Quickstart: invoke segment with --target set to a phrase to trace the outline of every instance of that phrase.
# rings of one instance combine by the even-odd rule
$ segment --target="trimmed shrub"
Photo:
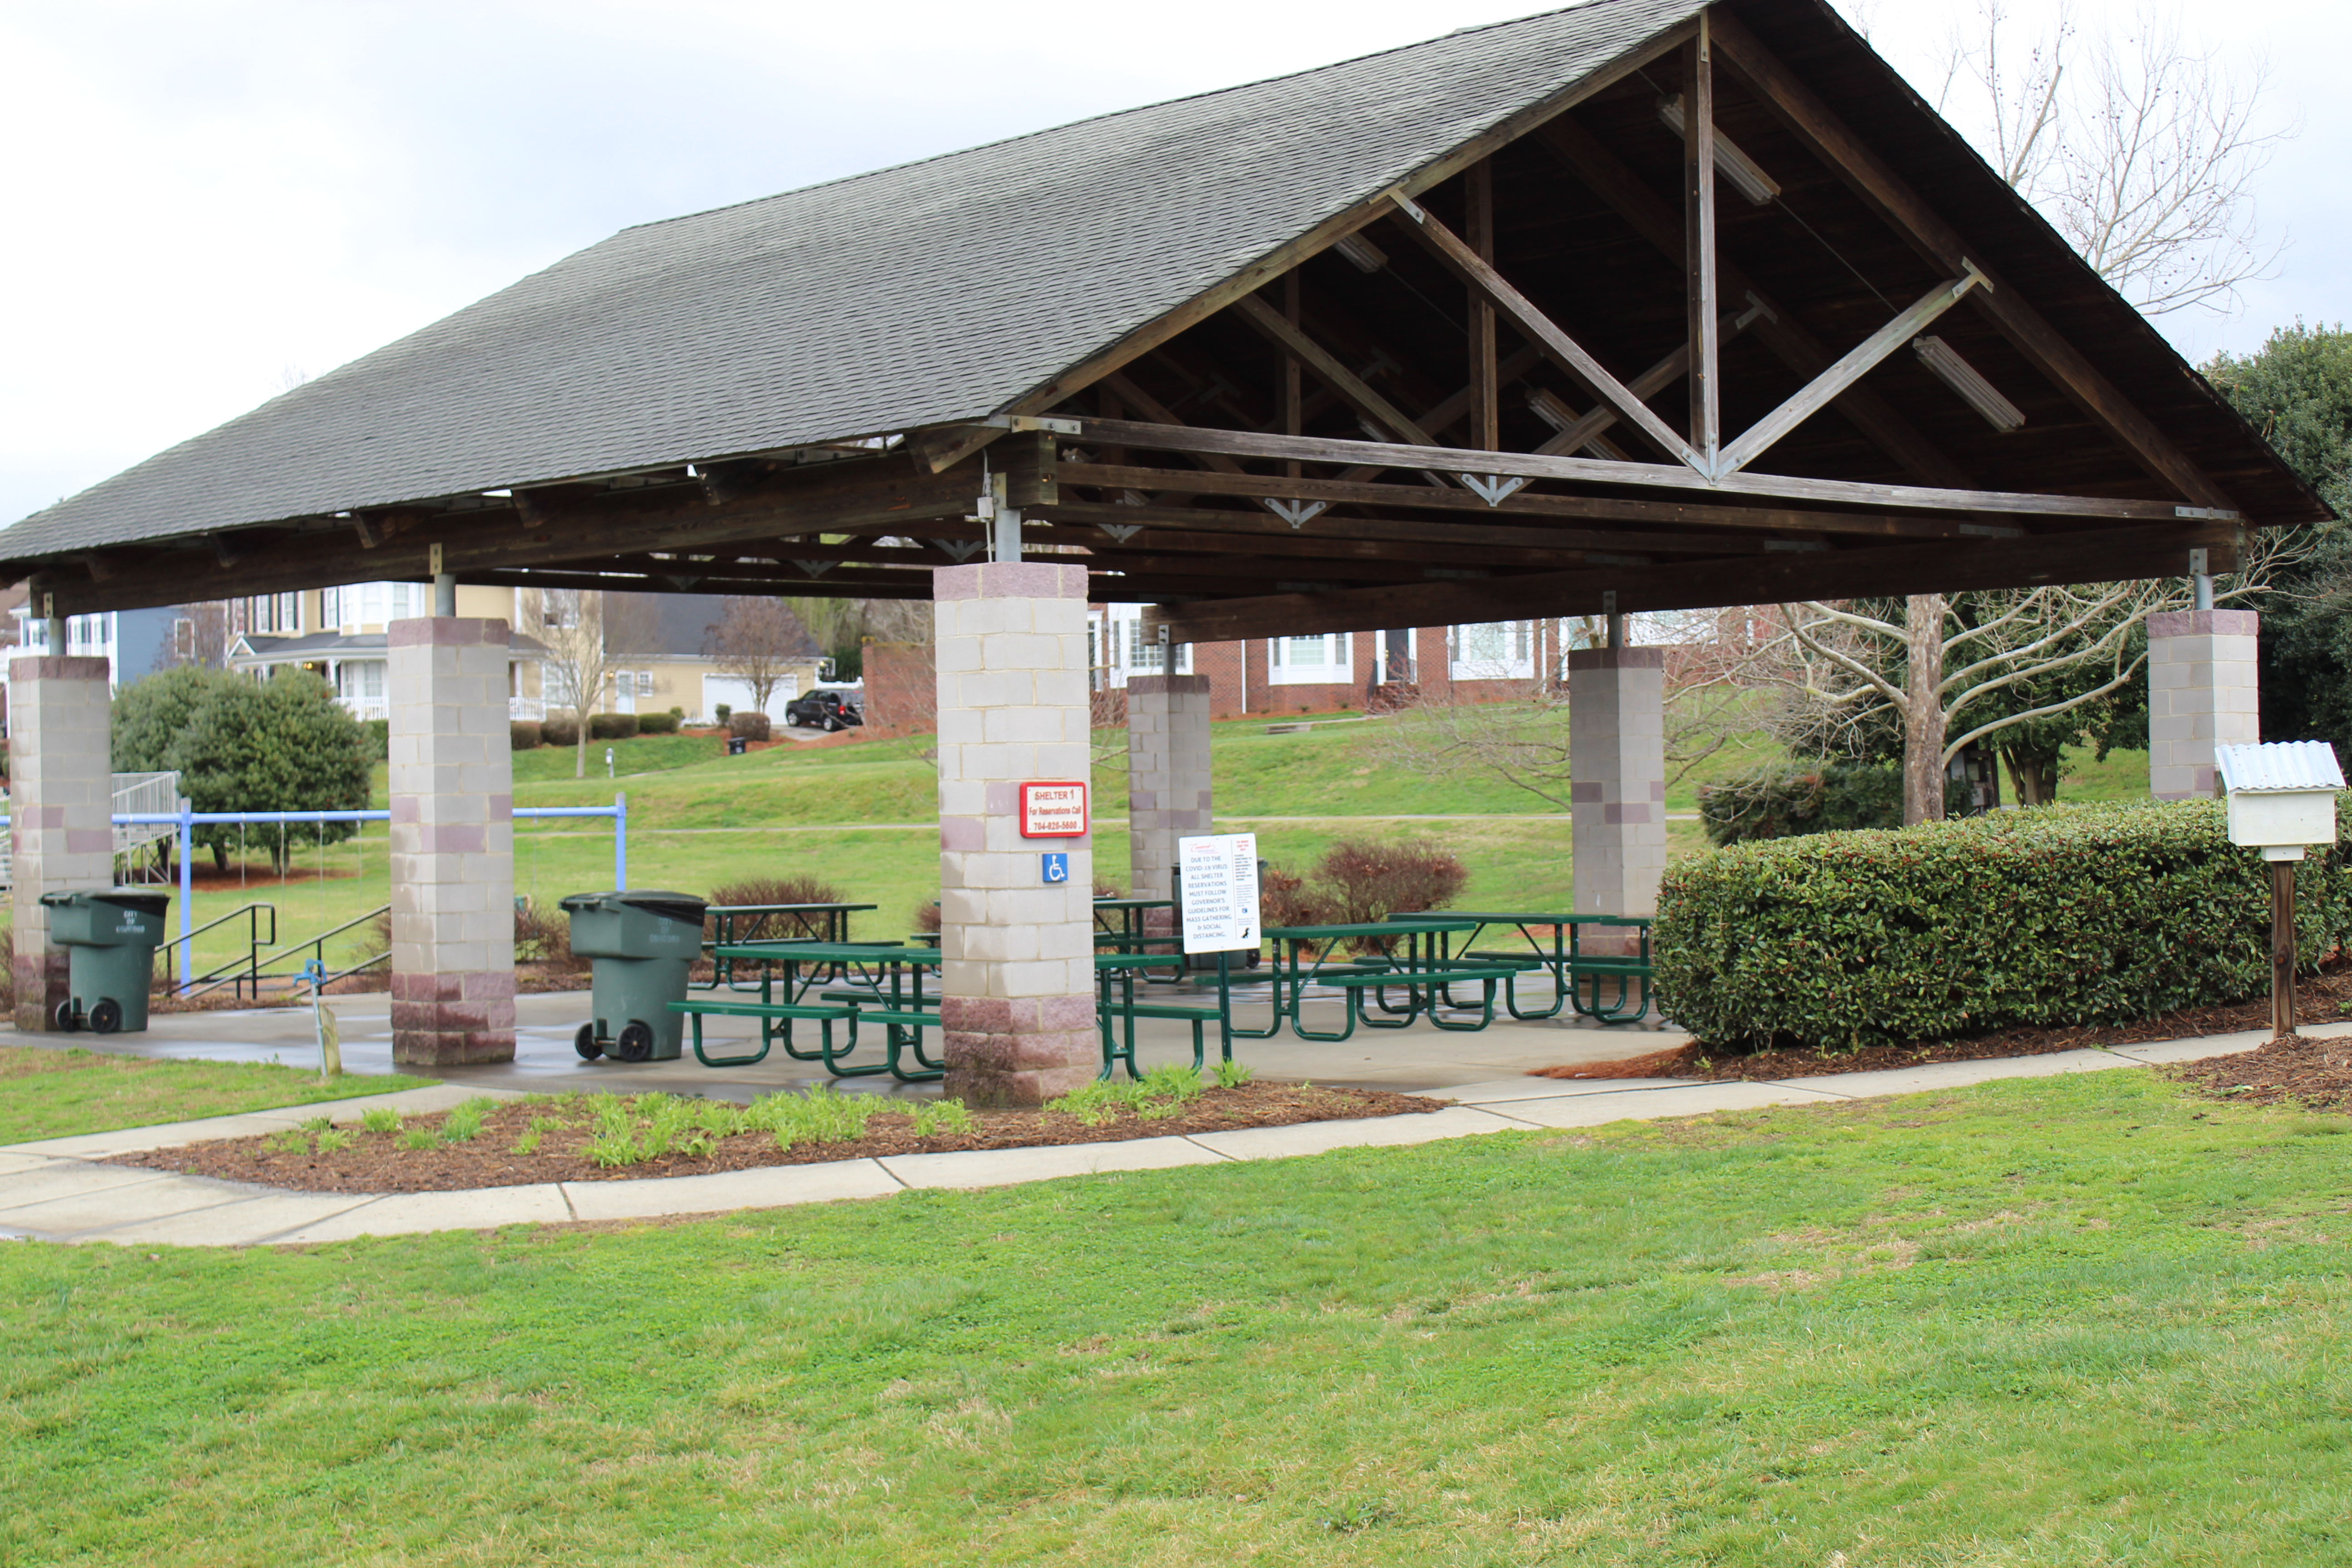
[[[634,720],[639,734],[674,734],[678,732],[682,717],[675,712],[658,712],[636,715]]]
[[[534,902],[519,905],[515,917],[515,950],[518,962],[541,962],[559,970],[585,971],[591,967],[590,961],[575,955],[570,946],[570,916],[558,906],[542,911]]]
[[[516,721],[510,722],[510,746],[513,751],[525,751],[540,747],[543,742],[543,730],[541,722]]]
[[[1339,923],[1361,923],[1380,921],[1390,913],[1441,909],[1457,897],[1467,879],[1467,870],[1454,856],[1423,841],[1403,840],[1385,844],[1349,840],[1334,845],[1318,863],[1318,879],[1329,891]]]
[[[541,731],[543,742],[551,746],[564,747],[576,746],[579,741],[579,731],[576,720],[571,717],[552,718],[542,720]]]
[[[1902,829],[1829,834],[1717,849],[1669,867],[1663,880],[1653,946],[1662,1010],[1708,1046],[1738,1049],[1794,1045],[1842,1049],[1940,1039],[2017,1026],[2106,1025],[2137,1020],[2184,1007],[2239,1002],[2265,992],[2269,974],[2268,870],[2254,851],[2228,844],[2221,803],[2184,802],[2145,805],[2052,805]],[[2297,868],[2297,934],[2301,962],[2314,967],[2352,937],[2352,856],[2341,843]],[[2352,827],[2352,794],[2346,796],[2338,822]]]
[[[1699,789],[1700,812],[1710,841],[1718,846],[1832,831],[1900,827],[1903,819],[1902,780],[1899,767],[1833,761],[1800,768],[1767,768]]]
[[[749,741],[765,742],[771,739],[771,724],[769,717],[762,712],[732,712],[726,721],[730,735]]]
[[[362,721],[370,760],[373,762],[383,762],[389,759],[389,720],[366,720]]]
[[[599,712],[590,716],[590,739],[608,741],[633,738],[639,733],[639,717],[634,714]]]
[[[1306,879],[1273,864],[1262,867],[1260,878],[1262,929],[1267,929],[1329,923],[1334,910],[1328,896],[1308,885]]]
[[[941,931],[943,919],[940,900],[935,899],[919,901],[914,915],[915,930],[919,932],[938,933]]]
[[[735,906],[831,903],[848,901],[836,886],[811,875],[797,874],[744,879],[714,888],[708,897],[712,905]]]
[[[714,715],[716,722],[721,726],[728,725],[732,711],[730,705],[723,703],[714,704]]]

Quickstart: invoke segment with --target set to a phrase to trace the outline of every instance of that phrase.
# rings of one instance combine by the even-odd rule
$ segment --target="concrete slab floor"
[[[1423,1019],[1398,1031],[1359,1028],[1348,1042],[1300,1040],[1286,1026],[1276,1039],[1235,1040],[1234,1056],[1262,1078],[1392,1089],[1433,1089],[1510,1078],[1544,1067],[1614,1059],[1681,1046],[1689,1037],[1652,1017],[1640,1025],[1599,1026],[1581,1019],[1541,1023],[1501,1022],[1476,1032],[1440,1030]],[[486,1089],[539,1093],[602,1089],[625,1093],[661,1091],[735,1100],[828,1081],[842,1090],[920,1100],[937,1096],[935,1084],[902,1085],[887,1078],[835,1080],[814,1065],[792,1061],[778,1048],[765,1062],[741,1068],[705,1068],[688,1048],[678,1060],[635,1064],[580,1058],[572,1042],[590,1005],[585,992],[529,994],[518,999],[517,1056],[513,1063],[406,1070],[457,1088],[415,1091],[418,1110]],[[208,1059],[315,1067],[318,1058],[312,1023],[307,1008],[262,1009],[156,1016],[144,1034],[108,1036],[0,1035],[13,1044],[86,1048],[166,1059]],[[332,998],[346,1069],[359,1074],[393,1072],[388,996],[370,994]],[[1171,1020],[1143,1020],[1137,1026],[1142,1065],[1191,1060],[1189,1026]],[[747,1020],[712,1019],[705,1037],[713,1054],[740,1054],[757,1035]],[[1262,991],[1237,993],[1235,1016],[1244,1026],[1263,1026],[1265,1006]],[[1308,1026],[1336,1033],[1342,1022],[1338,1002],[1309,999]],[[301,1114],[332,1113],[319,1106]]]

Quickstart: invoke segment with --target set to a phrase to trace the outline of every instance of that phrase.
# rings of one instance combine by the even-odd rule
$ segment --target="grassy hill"
[[[918,906],[937,895],[936,781],[927,737],[776,747],[730,759],[716,737],[658,736],[591,744],[591,777],[574,780],[572,751],[548,747],[514,755],[518,806],[609,805],[617,792],[629,796],[631,883],[703,894],[743,878],[801,873],[832,881],[848,899],[878,906],[855,927],[861,938],[904,935]],[[1570,884],[1568,815],[1498,779],[1465,770],[1433,776],[1397,766],[1387,721],[1319,721],[1307,731],[1275,734],[1265,717],[1217,722],[1211,737],[1220,828],[1258,828],[1266,858],[1303,869],[1340,837],[1411,836],[1438,842],[1462,858],[1472,874],[1465,900],[1476,905],[1564,906]],[[359,840],[299,855],[289,883],[270,883],[257,858],[241,863],[236,880],[200,883],[195,902],[199,923],[252,900],[273,903],[285,938],[319,931],[389,901],[383,829],[374,826]],[[568,893],[612,885],[610,826],[593,820],[518,825],[516,890],[543,907]],[[1096,749],[1097,874],[1123,889],[1129,881],[1123,736],[1104,731]],[[2071,757],[2063,791],[2072,800],[2145,798],[2146,753],[2120,752],[2103,763]],[[1770,759],[1774,748],[1757,736],[1732,747],[1669,788],[1669,811],[1694,811],[1698,784]],[[1696,823],[1670,823],[1670,852],[1680,855],[1705,846]],[[368,951],[357,936],[336,944],[347,961]],[[216,962],[234,949],[215,939],[199,944]],[[1380,821],[1398,817],[1468,817],[1486,820]],[[377,768],[374,795],[383,804],[383,769]]]

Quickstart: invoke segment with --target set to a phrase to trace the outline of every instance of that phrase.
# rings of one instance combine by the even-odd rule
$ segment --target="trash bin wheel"
[[[75,1011],[71,1000],[58,1003],[52,1014],[52,1023],[57,1032],[72,1033],[79,1029],[80,1021]]]
[[[594,1024],[583,1024],[575,1036],[575,1049],[579,1057],[584,1060],[594,1060],[603,1054],[603,1047],[597,1039]]]
[[[89,1022],[93,1032],[102,1035],[110,1035],[118,1031],[121,1026],[122,1016],[121,1005],[113,998],[103,998],[89,1008]]]
[[[651,1027],[643,1022],[633,1020],[622,1028],[615,1042],[614,1054],[621,1061],[642,1062],[650,1058],[654,1045],[654,1036]]]

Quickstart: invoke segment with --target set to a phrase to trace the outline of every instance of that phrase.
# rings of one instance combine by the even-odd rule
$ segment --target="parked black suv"
[[[827,731],[837,731],[847,726],[863,724],[862,711],[856,702],[846,700],[838,691],[820,690],[790,701],[785,708],[785,720],[789,725],[818,728]]]

